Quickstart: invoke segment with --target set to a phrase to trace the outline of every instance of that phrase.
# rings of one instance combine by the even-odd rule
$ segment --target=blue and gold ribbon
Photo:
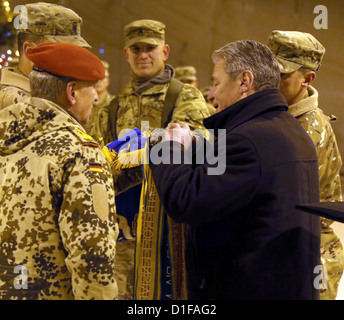
[[[123,198],[116,198],[117,210],[122,221],[127,221],[129,226],[120,225],[120,240],[136,238],[134,296],[135,300],[176,300],[187,299],[185,260],[184,254],[185,242],[184,226],[173,222],[164,211],[159,198],[148,162],[149,137],[151,133],[141,133],[139,129],[134,129],[120,139],[115,141],[104,147],[103,152],[114,170],[119,170],[144,165],[144,176],[139,198],[137,189],[132,188],[123,194],[126,199],[123,203]],[[128,233],[133,221],[137,212],[138,209],[137,228]]]

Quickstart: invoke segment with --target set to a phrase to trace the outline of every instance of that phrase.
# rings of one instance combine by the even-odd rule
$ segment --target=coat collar
[[[278,89],[267,89],[255,93],[237,102],[231,106],[218,113],[217,113],[206,119],[204,119],[204,124],[207,129],[218,129],[225,128],[229,131],[231,131],[237,127],[260,114],[270,111],[275,110],[287,111],[288,107],[285,99]]]

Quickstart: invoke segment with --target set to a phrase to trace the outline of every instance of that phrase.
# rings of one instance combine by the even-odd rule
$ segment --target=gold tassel
[[[147,151],[146,149],[142,149],[136,150],[129,152],[123,152],[117,153],[116,151],[108,149],[106,146],[102,149],[102,151],[105,157],[109,162],[113,170],[118,170],[135,167],[139,166],[144,162],[142,158],[142,153]]]

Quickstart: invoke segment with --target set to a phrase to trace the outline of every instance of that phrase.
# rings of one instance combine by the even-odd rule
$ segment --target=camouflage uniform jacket
[[[141,121],[149,121],[149,129],[161,128],[162,117],[166,94],[169,87],[169,83],[165,84],[158,84],[139,95],[133,91],[131,84],[126,86],[119,97],[119,105],[116,129],[119,138],[121,130],[138,128],[142,130],[141,125]],[[210,116],[207,105],[201,92],[197,88],[185,83],[177,99],[172,117],[172,121],[180,121],[188,124],[192,130],[201,129],[204,133],[203,119]],[[133,295],[134,267],[135,239],[130,239],[130,241],[118,242],[117,247],[116,272],[119,288],[119,299],[132,299]],[[115,188],[118,193],[135,184],[143,179],[141,170],[137,171],[132,168],[121,171],[120,175],[115,175]],[[109,112],[108,108],[103,108],[98,119],[98,124],[91,135],[97,139],[103,139],[104,145],[113,141],[111,130],[109,130]],[[119,219],[120,229],[126,234],[125,230],[133,229],[136,235],[135,220],[132,225],[125,220],[120,214]]]
[[[317,150],[319,166],[320,190],[320,197],[321,201],[342,201],[342,197],[339,171],[340,171],[342,165],[342,161],[334,133],[330,123],[330,119],[323,112],[318,106],[318,92],[313,87],[309,87],[308,92],[308,97],[289,107],[289,112],[296,117],[310,136]]]
[[[99,118],[99,113],[106,107],[109,105],[113,98],[113,96],[108,93],[100,100],[99,100],[93,104],[93,107],[90,116],[89,121],[84,127],[87,133],[90,134],[95,132],[94,128],[97,122],[98,116]]]
[[[29,78],[20,71],[18,67],[14,68],[4,68],[2,71],[0,85],[0,110],[10,105],[23,102],[29,102],[31,96],[30,91],[30,87]]]
[[[166,84],[158,84],[139,95],[135,93],[130,84],[125,87],[122,93],[119,97],[119,105],[116,128],[118,137],[122,136],[121,131],[127,129],[127,131],[136,128],[141,129],[141,121],[149,121],[149,129],[161,128],[161,124],[165,98],[170,83]],[[188,124],[192,130],[199,129],[204,132],[203,119],[210,116],[206,103],[202,94],[198,89],[185,83],[177,99],[172,118],[172,122],[183,122]],[[96,128],[92,135],[98,139],[102,137],[105,144],[113,141],[111,132],[108,125],[109,119],[109,111],[106,107],[100,114]]]
[[[0,195],[0,299],[116,299],[118,290],[114,275],[115,252],[118,233],[112,175],[109,166],[97,144],[85,132],[77,120],[60,106],[44,99],[32,98],[29,103],[22,103],[10,106],[0,111],[0,181],[2,188]],[[19,274],[15,270],[18,266],[26,272]]]
[[[312,87],[308,87],[308,96],[297,103],[289,107],[289,112],[296,117],[312,139],[317,151],[319,167],[320,201],[326,202],[337,201],[342,201],[342,194],[340,176],[340,170],[342,165],[342,161],[334,133],[330,123],[330,118],[326,116],[318,106],[318,92]],[[337,293],[340,280],[343,273],[344,265],[344,254],[342,245],[340,240],[331,227],[333,221],[325,218],[321,218],[321,260],[327,271],[327,289],[320,289],[320,300],[335,300]]]

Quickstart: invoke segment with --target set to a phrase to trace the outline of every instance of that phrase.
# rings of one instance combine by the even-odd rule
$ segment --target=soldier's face
[[[165,44],[157,46],[145,43],[137,43],[125,49],[125,54],[126,58],[129,63],[134,74],[139,78],[147,78],[149,79],[154,77],[164,69],[164,64],[167,59],[169,55],[169,46]]]
[[[74,90],[74,94],[75,102],[73,106],[72,106],[70,110],[79,121],[82,124],[86,124],[89,120],[89,119],[93,105],[98,99],[98,95],[96,89],[96,82],[91,82],[77,81]]]
[[[283,94],[287,101],[288,106],[292,105],[296,103],[302,99],[304,95],[304,88],[303,84],[305,79],[304,80],[304,75],[298,70],[295,71],[291,73],[281,73],[281,79],[279,88],[282,94]]]

